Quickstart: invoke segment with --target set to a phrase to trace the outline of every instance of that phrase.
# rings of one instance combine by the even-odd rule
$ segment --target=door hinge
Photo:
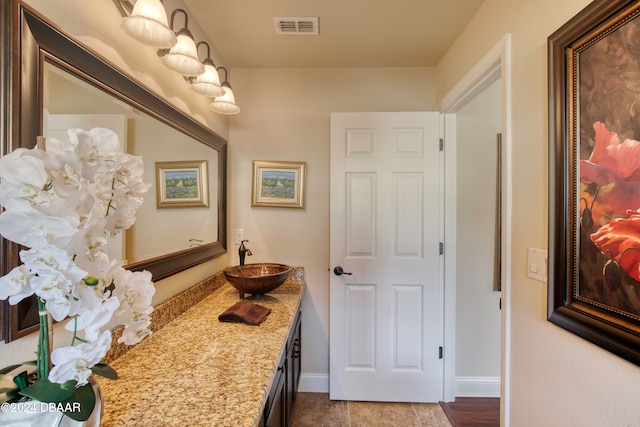
[[[441,138],[439,140],[439,151],[444,151],[444,140],[445,139]]]
[[[439,359],[443,359],[443,348],[441,345],[439,348]]]
[[[445,243],[441,242],[439,244],[439,254],[442,255],[444,254],[444,244]]]

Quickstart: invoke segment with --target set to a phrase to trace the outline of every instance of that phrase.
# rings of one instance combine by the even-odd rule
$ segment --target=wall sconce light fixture
[[[158,54],[165,66],[174,71],[186,76],[197,76],[205,72],[205,67],[200,61],[198,57],[196,45],[192,34],[188,29],[188,14],[182,9],[177,9],[172,12],[170,22],[170,27],[173,28],[174,19],[176,14],[180,12],[184,14],[185,20],[185,26],[177,32],[177,43],[169,49],[162,49],[158,50]]]
[[[225,92],[221,85],[218,73],[210,54],[210,48],[209,44],[203,41],[197,43],[196,48],[198,48],[204,44],[207,48],[207,56],[203,63],[205,71],[196,77],[185,77],[190,84],[191,89],[200,94],[210,97],[218,97],[224,95]]]
[[[222,97],[216,97],[213,102],[209,106],[209,108],[216,113],[230,115],[236,114],[240,112],[240,108],[235,104],[235,98],[230,85],[227,79],[228,76],[227,69],[223,67],[218,67],[218,71],[221,69],[225,71],[225,78],[221,86],[224,89],[225,93]]]
[[[177,40],[176,36],[172,30],[168,25],[166,12],[160,0],[137,0],[131,11],[129,16],[125,16],[121,22],[121,26],[128,34],[142,43],[157,48],[171,48],[176,44]],[[122,7],[124,6],[117,3],[117,6]],[[130,5],[126,4],[127,8]]]
[[[169,25],[167,21],[167,15],[161,0],[116,0],[112,0],[123,17],[121,24],[122,28],[131,36],[142,43],[157,48],[157,53],[164,65],[176,72],[182,74],[195,92],[214,99],[209,108],[215,112],[228,115],[240,113],[240,109],[235,102],[235,98],[228,80],[228,70],[223,67],[216,67],[211,57],[210,45],[203,41],[195,43],[193,35],[188,29],[188,15],[184,9],[177,9],[172,12]],[[184,27],[175,34],[173,30],[175,16],[178,12],[184,14]],[[201,63],[198,56],[198,49],[203,43],[207,48],[207,57]],[[221,85],[218,72],[221,69],[225,71],[225,79]]]

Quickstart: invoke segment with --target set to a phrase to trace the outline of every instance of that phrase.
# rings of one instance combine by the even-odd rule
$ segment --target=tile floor
[[[312,427],[325,426],[356,427],[381,427],[385,426],[396,427],[451,427],[447,417],[438,403],[427,404],[419,403],[384,403],[374,402],[330,401],[327,393],[298,393],[293,415],[293,427]]]

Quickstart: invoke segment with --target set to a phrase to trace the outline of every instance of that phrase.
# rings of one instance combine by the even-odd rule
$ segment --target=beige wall
[[[231,118],[229,154],[229,227],[232,235],[235,228],[243,228],[253,254],[246,262],[278,262],[305,267],[308,288],[303,301],[303,374],[328,375],[329,257],[329,139],[330,130],[329,113],[334,112],[365,111],[432,111],[435,98],[435,87],[433,83],[433,70],[429,68],[387,68],[381,69],[234,69],[231,74],[236,100],[243,108],[242,113]],[[251,208],[252,160],[307,161],[306,209],[302,210],[290,209]],[[230,245],[230,264],[238,263],[237,245]]]
[[[545,248],[547,244],[547,155],[547,79],[546,42],[548,36],[588,4],[589,0],[486,0],[480,10],[437,67],[438,98],[442,98],[505,33],[512,33],[513,165],[513,218],[511,312],[511,427],[564,426],[637,426],[640,419],[640,408],[637,397],[640,393],[640,368],[629,363],[546,321],[546,285],[526,277],[527,247]]]
[[[497,134],[501,132],[501,80],[498,80],[457,112],[456,117],[457,138],[456,143],[457,206],[456,235],[456,378],[465,377],[471,381],[474,377],[500,377],[501,317],[499,305],[500,293],[494,291],[496,230]],[[459,385],[458,390],[462,393],[470,393]],[[499,394],[498,386],[495,393]]]

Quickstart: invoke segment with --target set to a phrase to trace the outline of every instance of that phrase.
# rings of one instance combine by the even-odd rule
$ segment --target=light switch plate
[[[528,277],[532,278],[539,281],[546,283],[547,281],[547,251],[539,249],[529,248],[528,251]]]

